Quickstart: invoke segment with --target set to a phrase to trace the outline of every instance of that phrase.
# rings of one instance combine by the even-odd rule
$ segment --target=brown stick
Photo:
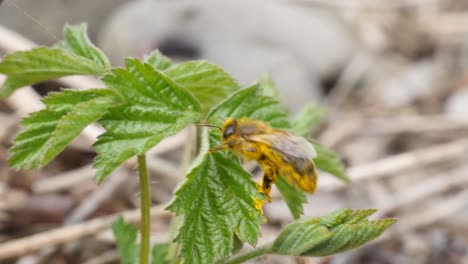
[[[455,159],[466,156],[468,153],[468,139],[461,139],[449,143],[437,145],[400,154],[385,158],[378,161],[363,165],[359,165],[348,169],[348,173],[353,183],[359,182],[365,180],[373,179],[393,175],[397,173],[402,173],[407,170],[413,169],[417,167],[423,167],[435,163]],[[341,189],[345,187],[343,183],[324,178],[319,183],[319,190],[332,191]]]
[[[5,259],[23,255],[33,252],[46,247],[58,245],[84,237],[93,235],[99,232],[110,227],[112,223],[118,216],[122,215],[127,222],[132,223],[136,223],[140,221],[140,209],[135,209],[116,214],[102,217],[90,220],[79,224],[68,226],[58,228],[11,241],[0,244],[0,259]],[[165,204],[156,206],[151,209],[151,218],[166,216],[171,215],[171,213],[163,209],[168,205]]]
[[[423,202],[428,199],[436,196],[454,187],[465,186],[468,184],[468,166],[462,166],[462,167],[453,169],[453,170],[430,178],[419,183],[411,185],[411,186],[401,190],[393,196],[391,200],[386,204],[380,207],[379,211],[373,217],[379,218],[385,216],[393,211],[406,206],[420,202]]]

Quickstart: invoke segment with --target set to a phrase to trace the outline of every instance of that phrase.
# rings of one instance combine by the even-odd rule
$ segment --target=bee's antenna
[[[194,124],[197,126],[203,126],[207,127],[218,128],[219,130],[223,130],[222,129],[220,126],[209,124]]]
[[[222,117],[218,115],[217,117],[220,118],[224,123],[225,121],[226,120]]]

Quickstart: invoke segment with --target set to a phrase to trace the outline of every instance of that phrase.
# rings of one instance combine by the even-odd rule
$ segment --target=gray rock
[[[238,0],[201,0],[159,1],[141,0],[124,5],[115,12],[102,29],[98,44],[106,53],[110,54],[112,62],[121,64],[123,56],[140,56],[156,48],[169,55],[183,60],[201,58],[222,66],[244,84],[255,80],[263,73],[269,73],[279,88],[286,102],[293,111],[297,111],[304,104],[311,101],[320,102],[318,79],[339,69],[351,56],[355,48],[354,37],[342,22],[327,10],[316,7],[310,9],[284,1]]]
[[[65,23],[73,24],[87,22],[90,36],[94,38],[101,24],[112,11],[118,6],[130,0],[82,0],[78,1],[64,0],[15,0],[13,1],[4,1],[0,7],[0,24],[13,30],[42,45],[50,45],[62,38],[62,30]]]
[[[466,122],[468,115],[468,87],[463,88],[457,91],[448,98],[444,106],[444,110],[447,116],[452,119],[455,120],[465,121]]]
[[[438,76],[439,72],[438,65],[431,61],[427,60],[428,61],[420,61],[403,66],[399,69],[389,74],[388,71],[383,71],[379,74],[383,74],[387,73],[386,77],[382,76],[382,80],[376,85],[376,96],[381,102],[390,107],[401,107],[406,106],[414,102],[418,98],[429,95],[434,92],[439,88],[438,83],[439,78]]]

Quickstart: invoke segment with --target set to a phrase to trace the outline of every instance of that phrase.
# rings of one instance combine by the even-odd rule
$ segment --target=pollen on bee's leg
[[[253,201],[253,205],[255,209],[261,213],[263,216],[263,212],[262,209],[265,203],[266,203],[272,200],[268,197],[270,196],[266,194],[264,189],[262,186],[261,181],[256,183],[257,187],[257,190],[259,193],[264,195],[266,199],[263,199],[259,197],[254,197]]]
[[[266,223],[267,221],[266,217],[264,217],[263,210],[262,211],[263,205],[264,205],[266,201],[257,197],[254,197],[253,201],[253,205],[256,210],[258,211],[261,216],[263,216],[263,223]],[[255,217],[253,215],[249,215],[253,218]]]
[[[262,208],[265,203],[265,200],[263,200],[257,197],[255,197],[253,201],[253,205],[255,209],[261,213],[263,216],[263,213]]]
[[[257,191],[260,193],[264,193],[263,187],[262,185],[262,181],[260,181],[256,183]]]

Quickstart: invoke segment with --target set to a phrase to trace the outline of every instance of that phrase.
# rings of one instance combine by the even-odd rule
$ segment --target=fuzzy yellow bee
[[[220,128],[222,133],[222,144],[210,150],[212,152],[228,149],[240,156],[246,161],[255,160],[259,163],[264,172],[263,178],[258,184],[259,191],[265,194],[268,201],[271,201],[270,194],[272,184],[277,180],[278,175],[282,175],[286,180],[298,189],[308,193],[312,193],[316,190],[317,173],[312,159],[317,156],[316,152],[313,146],[304,138],[283,130],[274,129],[262,121],[245,118],[238,119],[228,118]]]

